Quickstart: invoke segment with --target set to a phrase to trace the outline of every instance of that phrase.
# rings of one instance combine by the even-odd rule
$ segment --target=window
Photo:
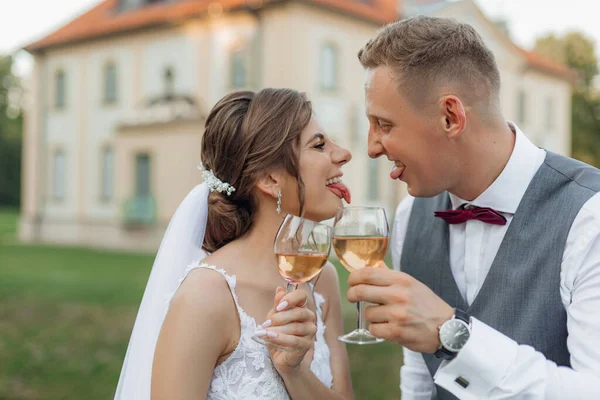
[[[321,89],[326,90],[332,90],[336,89],[338,83],[337,80],[337,51],[333,44],[326,44],[321,48],[320,65],[320,83]]]
[[[134,8],[141,7],[145,5],[153,4],[158,3],[164,3],[170,0],[118,0],[118,10],[123,11],[125,11]]]
[[[124,10],[131,6],[131,1],[127,0],[118,0],[118,7],[120,10]]]
[[[379,162],[377,159],[373,159],[369,158],[368,163],[368,200],[379,200]]]
[[[359,144],[368,131],[369,127],[369,122],[365,115],[364,108],[363,104],[353,103],[349,109],[349,114],[348,112],[349,119],[351,146],[354,147]]]
[[[172,67],[166,67],[164,70],[163,74],[163,78],[165,91],[165,96],[170,96],[174,94],[174,83],[175,75],[174,71]]]
[[[149,197],[151,194],[151,185],[150,180],[151,174],[151,157],[147,154],[138,154],[136,157],[136,196],[143,197]]]
[[[524,91],[520,90],[518,95],[517,106],[518,107],[517,112],[517,123],[522,124],[526,123],[525,122],[526,114],[526,96]]]
[[[150,154],[140,153],[135,156],[135,179],[134,188],[135,192],[134,196],[125,202],[124,219],[126,223],[135,225],[144,224],[151,224],[155,222],[156,214],[156,204],[151,195],[151,158]]]
[[[52,176],[52,197],[57,200],[62,200],[65,198],[66,180],[66,164],[65,155],[63,150],[56,150],[53,155]]]
[[[234,88],[242,88],[247,87],[248,83],[247,59],[246,55],[246,51],[243,49],[238,49],[231,53],[230,67],[231,71],[231,86]]]
[[[105,65],[104,72],[104,99],[105,103],[110,104],[117,102],[117,72],[116,65],[112,63]]]
[[[66,77],[64,71],[61,70],[56,73],[55,82],[55,104],[56,108],[61,109],[65,107],[66,103]]]
[[[113,196],[114,163],[114,153],[111,147],[107,147],[103,149],[101,159],[101,199],[107,202],[111,200]]]
[[[546,108],[545,112],[546,116],[545,121],[545,125],[546,129],[553,129],[554,127],[554,100],[551,96],[546,99]]]

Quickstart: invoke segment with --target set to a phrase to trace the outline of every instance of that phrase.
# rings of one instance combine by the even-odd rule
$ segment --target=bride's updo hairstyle
[[[264,89],[257,92],[241,91],[228,94],[215,105],[208,116],[202,141],[201,157],[204,168],[212,172],[216,178],[233,186],[236,190],[229,194],[215,191],[211,192],[209,198],[207,226],[203,246],[206,251],[213,252],[247,233],[251,229],[253,216],[257,209],[257,200],[252,192],[256,183],[267,174],[276,170],[284,170],[297,179],[299,186],[300,215],[302,214],[304,202],[304,185],[299,173],[299,145],[301,133],[308,126],[313,113],[311,104],[302,93],[289,89]]]

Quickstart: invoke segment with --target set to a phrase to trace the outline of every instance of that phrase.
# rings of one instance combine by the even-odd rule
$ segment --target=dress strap
[[[178,289],[191,271],[201,268],[207,269],[215,271],[223,276],[226,281],[228,285],[235,304],[237,309],[238,313],[245,316],[246,315],[239,303],[237,295],[235,291],[236,283],[236,275],[228,275],[224,270],[213,265],[205,264],[207,263],[194,262],[187,267],[185,271],[183,276],[181,277],[175,290],[168,300],[169,305]]]

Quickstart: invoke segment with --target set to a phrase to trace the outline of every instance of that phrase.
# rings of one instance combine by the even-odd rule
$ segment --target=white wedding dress
[[[289,399],[284,383],[274,367],[266,348],[251,339],[258,327],[255,320],[245,312],[239,303],[235,290],[236,284],[235,276],[229,276],[223,270],[201,263],[208,254],[202,249],[208,216],[208,196],[213,187],[206,182],[193,188],[181,203],[170,222],[155,259],[136,319],[122,369],[114,400],[150,400],[153,358],[159,334],[173,296],[189,272],[197,268],[209,268],[221,274],[229,285],[241,321],[240,341],[230,357],[214,369],[209,388],[207,400],[272,400]],[[325,300],[321,294],[314,292],[317,315],[317,331],[311,370],[325,386],[331,387],[333,380],[330,365],[330,352],[324,338],[325,327],[322,317],[321,308]]]
[[[207,264],[196,262],[189,266],[180,280],[179,285],[191,271],[198,268],[208,268],[220,273],[226,280],[231,291],[239,316],[241,328],[239,343],[230,356],[214,369],[210,384],[207,400],[273,400],[290,399],[284,384],[271,361],[270,356],[266,347],[254,341],[252,337],[258,326],[254,318],[247,314],[239,303],[235,290],[236,284],[236,279],[235,275],[230,276],[223,270]],[[314,354],[310,369],[325,386],[331,389],[333,379],[330,364],[330,351],[324,337],[325,325],[323,321],[321,308],[326,299],[319,293],[314,291],[316,307],[317,330],[314,346]],[[173,294],[167,301],[172,301]]]

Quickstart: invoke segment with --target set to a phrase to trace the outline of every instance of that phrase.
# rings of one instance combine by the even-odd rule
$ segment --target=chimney
[[[403,6],[404,0],[371,0],[375,4],[373,4],[381,13],[381,14],[387,22],[392,22],[396,21],[402,17],[403,13]]]
[[[508,21],[503,19],[500,19],[493,21],[494,25],[502,32],[508,37],[510,38],[510,32],[509,30]]]

